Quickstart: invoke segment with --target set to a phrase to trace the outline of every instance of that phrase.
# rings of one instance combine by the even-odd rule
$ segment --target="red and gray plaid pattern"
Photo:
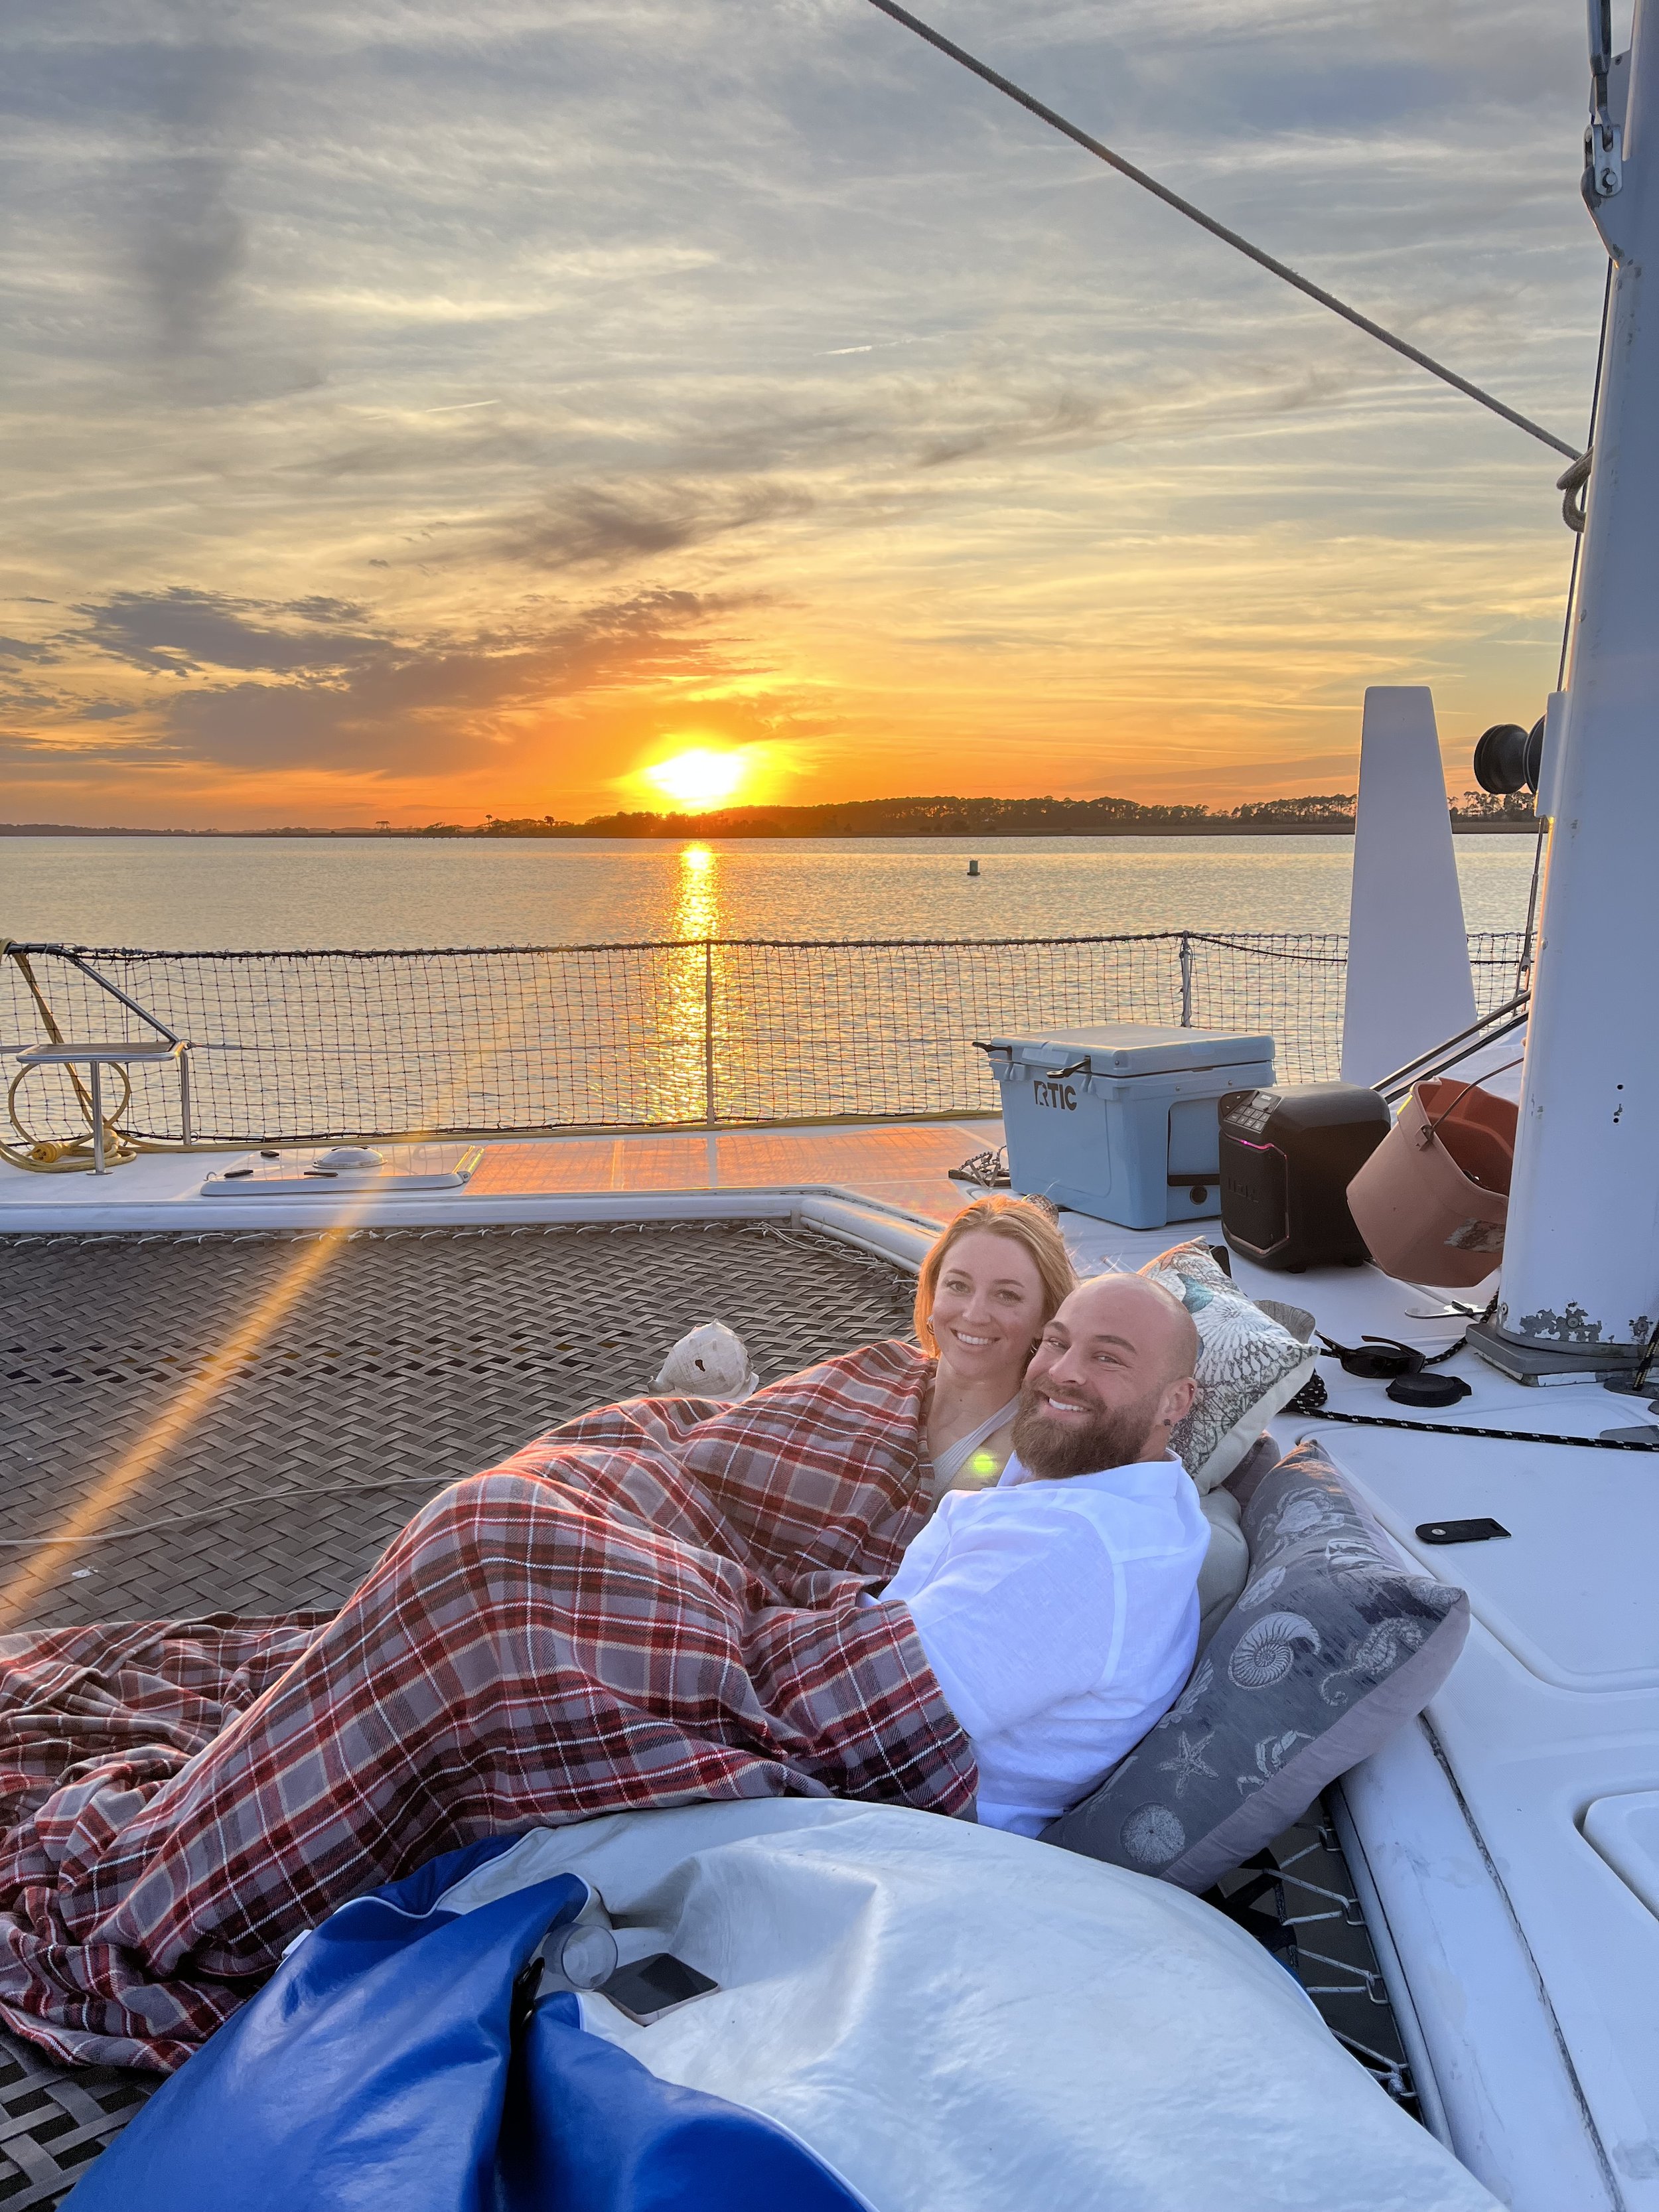
[[[839,1794],[959,1814],[972,1807],[975,1765],[902,1606],[858,1608],[859,1590],[890,1574],[922,1518],[919,1412],[925,1364],[912,1348],[890,1342],[830,1362],[720,1412],[696,1401],[635,1401],[552,1431],[499,1468],[453,1486],[417,1515],[338,1614],[76,1630],[0,1638],[0,2020],[63,2058],[171,2069],[258,1987],[290,1939],[356,1894],[476,1838],[623,1809],[730,1797]]]

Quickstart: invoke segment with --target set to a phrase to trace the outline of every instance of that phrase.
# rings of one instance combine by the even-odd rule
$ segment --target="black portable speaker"
[[[1265,1267],[1291,1272],[1322,1265],[1362,1263],[1370,1256],[1346,1204],[1346,1186],[1391,1127],[1389,1109],[1376,1091],[1355,1085],[1329,1081],[1231,1092],[1219,1099],[1221,1212],[1224,1234],[1229,1247]]]

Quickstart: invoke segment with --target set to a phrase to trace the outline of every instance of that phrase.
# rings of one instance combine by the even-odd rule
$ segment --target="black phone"
[[[1493,1518],[1482,1517],[1428,1522],[1418,1525],[1414,1533],[1425,1544],[1448,1545],[1476,1542],[1510,1536],[1510,1533]]]
[[[678,2007],[718,1989],[718,1984],[671,1954],[659,1953],[622,1966],[599,1988],[602,1994],[637,2024],[647,2025]]]

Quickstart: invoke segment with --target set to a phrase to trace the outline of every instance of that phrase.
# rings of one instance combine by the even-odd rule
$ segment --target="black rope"
[[[894,0],[870,0],[870,3],[1026,109],[1055,131],[1242,254],[1407,359],[1572,461],[1581,459],[1579,450],[1331,294],[1190,203],[916,17]]]
[[[1326,1409],[1316,1415],[1316,1421],[1401,1430],[1431,1435],[1452,1436],[1625,1451],[1650,1452],[1659,1450],[1659,1425],[1655,1428],[1655,1443],[1650,1444],[1632,1439],[1603,1436],[1577,1437],[1468,1425],[1431,1423],[1400,1418],[1358,1414]]]

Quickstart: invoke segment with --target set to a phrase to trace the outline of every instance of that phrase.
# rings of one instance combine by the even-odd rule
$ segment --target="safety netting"
[[[188,1043],[189,1135],[197,1142],[250,1144],[359,1137],[775,1122],[844,1116],[917,1117],[997,1110],[998,1091],[975,1042],[1121,1019],[1270,1034],[1282,1080],[1320,1079],[1338,1073],[1346,946],[1342,934],[1177,933],[968,940],[785,941],[708,939],[630,944],[415,951],[167,951],[9,944],[0,958],[0,1025],[18,1122],[43,1141],[85,1136],[84,1069],[17,1068],[16,1052],[46,1042],[154,1044],[163,1032]],[[173,1061],[108,1072],[104,1112],[135,1139],[175,1143],[185,1134],[184,1090]],[[1522,933],[1472,933],[1470,963],[1481,1012],[1510,999],[1523,970]]]

